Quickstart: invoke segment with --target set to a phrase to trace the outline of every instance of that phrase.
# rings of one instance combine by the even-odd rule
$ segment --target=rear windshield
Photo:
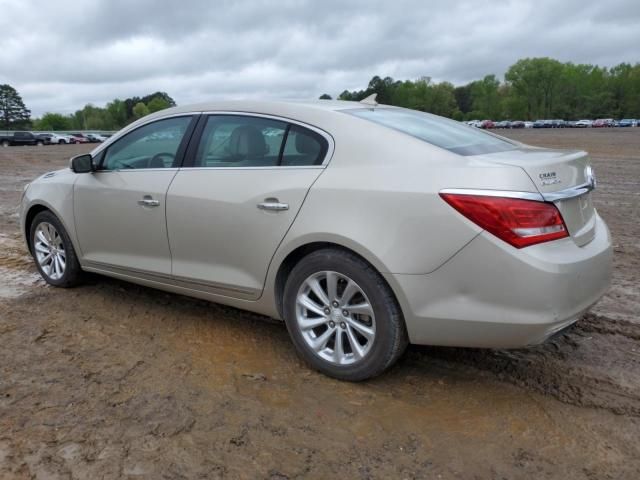
[[[434,115],[412,110],[397,108],[356,109],[342,110],[342,112],[362,118],[402,132],[420,139],[431,144],[464,156],[484,154],[512,150],[516,148],[515,144],[503,138],[494,136],[479,129],[459,122]]]

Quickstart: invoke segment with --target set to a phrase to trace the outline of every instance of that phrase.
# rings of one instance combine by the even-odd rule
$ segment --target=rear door
[[[187,115],[162,119],[142,126],[125,135],[106,148],[98,157],[99,167],[97,172],[79,175],[74,185],[74,211],[77,234],[83,257],[83,263],[96,268],[134,271],[140,273],[147,273],[169,275],[171,270],[171,259],[166,227],[166,194],[182,160],[194,121],[192,116]]]
[[[190,287],[222,295],[252,299],[260,296],[270,261],[299,210],[310,187],[322,172],[323,163],[330,153],[330,137],[315,129],[264,116],[220,114],[204,117],[192,142],[185,167],[180,169],[169,189],[167,200],[167,226],[172,258],[172,273],[177,280],[188,282]]]

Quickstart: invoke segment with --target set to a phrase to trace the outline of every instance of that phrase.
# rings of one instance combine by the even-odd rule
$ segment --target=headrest
[[[257,128],[251,125],[242,125],[234,129],[230,137],[229,148],[230,155],[246,158],[252,158],[264,156],[269,151],[263,135]]]

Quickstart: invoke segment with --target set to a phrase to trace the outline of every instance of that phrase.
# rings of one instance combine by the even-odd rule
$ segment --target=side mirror
[[[87,173],[95,171],[95,165],[94,167],[92,156],[89,154],[82,154],[71,158],[70,165],[71,170],[76,173]]]

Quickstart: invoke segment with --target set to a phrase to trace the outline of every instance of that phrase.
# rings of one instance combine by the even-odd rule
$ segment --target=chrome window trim
[[[270,166],[260,167],[256,166],[238,167],[182,167],[178,170],[184,171],[203,170],[293,170],[291,169],[300,170],[321,170],[327,167],[324,165],[312,165],[290,166]]]
[[[90,173],[95,174],[99,174],[119,172],[120,173],[132,173],[141,172],[160,171],[164,172],[171,171],[176,172],[181,169],[177,167],[170,167],[166,168],[130,168],[124,169],[102,170],[97,170]]]
[[[544,202],[545,200],[542,194],[534,192],[511,191],[507,190],[474,189],[454,188],[450,188],[446,189],[442,189],[439,193],[447,194],[470,195],[484,196],[501,197],[512,198]]]
[[[279,169],[322,168],[326,168],[333,156],[335,149],[335,142],[331,134],[315,126],[309,124],[289,117],[253,112],[214,110],[200,111],[184,112],[160,116],[152,118],[148,121],[137,125],[133,128],[126,127],[95,148],[91,153],[92,157],[99,155],[107,148],[132,130],[140,128],[157,121],[176,117],[200,115],[230,115],[259,117],[294,124],[313,131],[317,133],[327,140],[328,144],[328,148],[322,163],[318,165],[300,166],[281,166],[259,167],[180,167],[180,169],[244,169],[260,169],[275,168]],[[122,169],[110,171],[132,171],[144,170],[148,171],[152,169]]]

